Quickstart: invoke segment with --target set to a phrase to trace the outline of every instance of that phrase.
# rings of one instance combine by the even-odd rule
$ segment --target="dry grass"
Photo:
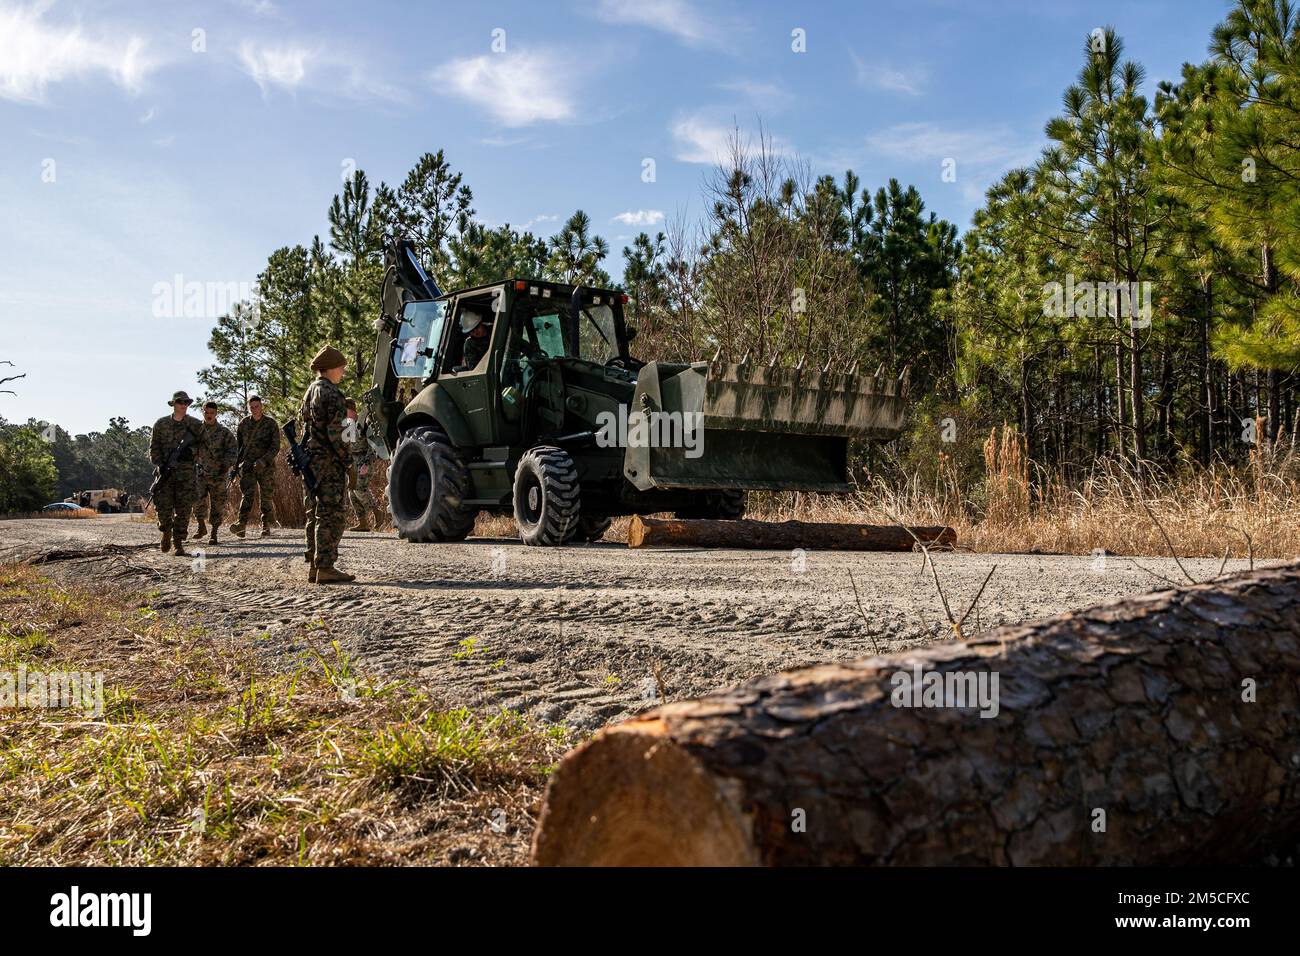
[[[948,468],[940,467],[940,478],[930,485],[913,479],[891,487],[879,481],[849,496],[771,495],[757,501],[752,516],[767,520],[862,521],[890,523],[895,515],[914,525],[948,524],[958,531],[959,547],[979,552],[1088,554],[1097,550],[1126,555],[1167,555],[1161,528],[1168,534],[1177,555],[1221,558],[1226,549],[1234,557],[1291,558],[1300,555],[1300,464],[1292,457],[1257,447],[1247,468],[1234,469],[1221,465],[1202,467],[1186,465],[1175,475],[1137,475],[1121,462],[1100,462],[1084,479],[1072,483],[1034,470],[1013,430],[991,434],[984,447],[986,470],[983,488],[961,489]]]
[[[514,713],[481,714],[439,707],[409,685],[370,681],[337,649],[324,620],[303,631],[299,642],[310,649],[290,672],[261,669],[255,647],[165,622],[145,601],[127,601],[110,591],[61,585],[25,565],[0,566],[0,671],[102,671],[105,695],[103,718],[90,720],[82,710],[0,709],[0,865],[523,863],[547,772],[566,748],[563,731],[538,729]]]
[[[950,462],[941,459],[936,480],[924,484],[917,476],[890,485],[878,481],[846,496],[765,493],[752,495],[749,516],[761,520],[845,521],[891,523],[895,515],[912,524],[945,524],[957,529],[960,548],[981,552],[1089,554],[1100,549],[1112,554],[1147,555],[1168,553],[1158,526],[1147,513],[1147,505],[1182,556],[1221,557],[1225,550],[1244,558],[1252,547],[1257,558],[1288,558],[1300,555],[1300,459],[1284,439],[1275,447],[1256,446],[1247,467],[1183,465],[1175,475],[1148,474],[1139,478],[1125,462],[1101,461],[1084,478],[1071,482],[1040,470],[1029,458],[1013,428],[993,430],[984,443],[985,475],[982,487],[962,487]],[[283,527],[302,527],[303,517],[299,483],[279,461],[276,510]],[[519,536],[511,516],[484,514],[476,521],[474,536],[513,539]],[[387,464],[380,461],[369,476],[372,495],[383,504]],[[617,518],[603,540],[626,543],[629,518]],[[226,524],[235,519],[239,496],[235,488],[228,506]]]

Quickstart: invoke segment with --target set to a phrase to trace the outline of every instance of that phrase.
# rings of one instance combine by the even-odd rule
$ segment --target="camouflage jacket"
[[[156,420],[152,430],[150,452],[150,459],[155,466],[161,467],[166,463],[172,452],[188,434],[194,434],[197,440],[178,458],[177,467],[181,470],[192,469],[196,458],[203,453],[205,447],[202,421],[187,415],[178,422],[171,414]]]
[[[268,467],[272,465],[280,447],[280,435],[276,420],[271,416],[264,413],[260,421],[255,421],[251,415],[244,418],[238,425],[237,434],[240,462],[245,465],[256,468]]]
[[[204,477],[220,477],[226,474],[234,465],[237,455],[237,445],[235,436],[229,429],[217,422],[210,426],[203,424],[204,444],[197,460]]]
[[[350,460],[350,446],[344,439],[344,430],[347,422],[346,399],[341,389],[324,377],[317,377],[307,389],[299,409],[299,418],[303,427],[303,444],[313,455],[314,460],[333,460],[346,467]]]
[[[350,457],[350,465],[358,467],[366,465],[374,457],[374,453],[369,444],[365,439],[362,430],[354,422],[355,436],[354,441],[346,442]]]

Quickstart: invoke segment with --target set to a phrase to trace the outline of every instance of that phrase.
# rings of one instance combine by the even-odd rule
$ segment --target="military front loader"
[[[372,388],[364,395],[360,426],[376,455],[389,460],[388,499],[398,536],[416,542],[457,541],[469,535],[479,512],[512,513],[523,542],[544,547],[600,539],[615,516],[672,512],[681,518],[742,518],[749,490],[846,491],[849,438],[892,440],[903,428],[903,384],[896,378],[723,362],[670,363],[638,360],[628,351],[637,331],[625,322],[626,296],[619,291],[517,278],[444,294],[424,269],[408,240],[388,246]]]

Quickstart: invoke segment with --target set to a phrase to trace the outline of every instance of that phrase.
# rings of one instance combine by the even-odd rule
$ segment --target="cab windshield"
[[[392,357],[393,368],[396,375],[402,378],[426,378],[433,370],[435,359],[433,353],[439,344],[445,319],[446,303],[442,301],[418,301],[407,303],[403,309],[401,326],[395,339]]]

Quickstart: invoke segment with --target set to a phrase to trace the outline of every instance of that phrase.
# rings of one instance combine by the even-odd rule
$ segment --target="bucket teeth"
[[[829,371],[832,363],[832,359],[828,356],[827,360],[821,371],[823,375],[827,374]]]
[[[750,357],[750,351],[747,350],[741,360],[739,364],[742,365],[748,365]]]
[[[848,372],[848,376],[856,376],[858,373],[859,365],[859,361],[855,360]]]

